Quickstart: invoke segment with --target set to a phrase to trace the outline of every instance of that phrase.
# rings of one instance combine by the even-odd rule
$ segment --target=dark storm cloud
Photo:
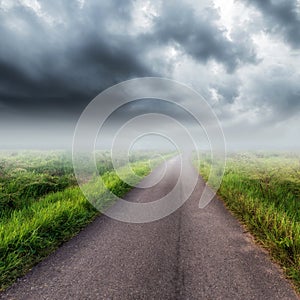
[[[252,43],[245,33],[237,34],[234,41],[227,39],[225,30],[217,26],[216,21],[220,18],[215,9],[207,8],[202,11],[201,15],[197,14],[193,8],[188,6],[183,1],[164,1],[162,13],[157,17],[155,26],[157,38],[163,43],[167,42],[172,43],[185,53],[189,54],[197,61],[207,62],[212,59],[225,65],[228,71],[232,72],[240,65],[246,63],[257,63],[256,54]]]
[[[1,38],[0,53],[0,100],[8,107],[30,114],[54,111],[63,111],[80,113],[86,104],[102,90],[118,82],[135,77],[150,76],[169,76],[163,72],[173,69],[161,58],[157,61],[147,58],[148,54],[169,44],[178,48],[183,55],[190,55],[196,62],[205,63],[210,60],[215,60],[225,65],[228,71],[232,72],[236,67],[244,63],[254,63],[256,59],[251,41],[245,37],[232,41],[227,38],[224,31],[214,22],[219,18],[214,9],[206,9],[199,17],[190,6],[177,1],[163,3],[159,15],[152,19],[153,27],[149,32],[136,34],[125,30],[133,22],[133,1],[86,1],[83,7],[76,1],[56,1],[39,1],[42,13],[42,17],[28,7],[18,4],[8,10],[0,9],[0,34]]]
[[[118,82],[136,77],[149,76],[161,76],[181,81],[201,92],[212,106],[224,126],[242,140],[249,137],[242,132],[246,125],[249,131],[262,132],[265,127],[271,128],[277,124],[284,124],[285,128],[297,123],[300,111],[299,68],[300,27],[298,3],[291,0],[243,0],[249,7],[237,3],[205,0],[195,1],[166,1],[112,0],[108,1],[94,0],[79,1],[41,0],[0,0],[0,138],[2,147],[6,140],[8,145],[24,145],[29,138],[27,145],[41,142],[46,145],[56,140],[70,147],[75,124],[86,105],[102,90]],[[113,128],[130,118],[144,113],[157,112],[164,113],[185,124],[192,124],[191,117],[184,112],[154,100],[144,100],[121,108],[110,120]],[[197,110],[200,106],[196,100],[176,95],[176,91],[166,91],[167,95],[180,103],[192,103]],[[39,3],[40,8],[31,9],[25,3]],[[291,47],[281,47],[279,41],[288,42]],[[155,87],[151,86],[145,95],[150,97]],[[269,137],[262,133],[261,140]],[[263,17],[253,20],[258,14]],[[141,7],[149,10],[142,12]]]
[[[47,24],[29,8],[20,5],[11,9],[8,14],[4,11],[0,12],[3,20],[1,28],[2,46],[0,50],[0,62],[1,100],[11,106],[21,109],[28,107],[28,110],[63,109],[76,110],[86,104],[99,92],[112,84],[122,80],[137,76],[154,75],[138,55],[141,45],[129,37],[125,37],[120,34],[110,34],[106,31],[107,26],[106,21],[113,15],[120,23],[127,22],[130,17],[128,11],[131,3],[123,4],[123,9],[114,1],[110,1],[109,5],[104,5],[93,3],[85,6],[85,10],[81,10],[71,1],[62,2],[61,1],[41,2],[42,8],[61,16],[61,23],[51,25]],[[17,19],[16,27],[9,28],[6,24],[15,22]]]
[[[243,0],[247,3],[255,6],[261,11],[263,18],[267,31],[278,34],[283,35],[284,39],[294,48],[300,48],[300,7],[296,0],[278,0],[274,1],[268,0]]]

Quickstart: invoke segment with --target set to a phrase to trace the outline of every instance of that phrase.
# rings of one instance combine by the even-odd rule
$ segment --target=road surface
[[[200,177],[196,190],[185,204],[174,213],[161,220],[145,224],[133,224],[116,221],[105,216],[99,217],[79,234],[38,265],[0,296],[1,299],[60,299],[224,299],[298,299],[290,285],[284,278],[281,271],[261,248],[254,244],[252,238],[226,209],[220,200],[215,199],[204,209],[198,209],[199,196],[205,184]],[[167,162],[166,173],[160,183],[149,189],[134,189],[125,196],[128,201],[136,201],[149,202],[168,193],[176,182],[179,169],[179,159],[175,158]],[[162,168],[158,168],[149,176],[144,179],[144,183],[155,178]]]

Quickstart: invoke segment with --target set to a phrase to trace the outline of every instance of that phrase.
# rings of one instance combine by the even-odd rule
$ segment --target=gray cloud
[[[300,76],[297,76],[299,80],[295,81],[292,79],[285,77],[280,77],[269,80],[265,78],[256,78],[254,83],[255,85],[255,89],[251,90],[250,101],[248,101],[256,106],[254,107],[260,107],[261,118],[263,122],[271,122],[272,125],[275,122],[279,122],[286,121],[291,118],[299,114],[300,110],[300,88],[298,83],[300,79]]]
[[[292,47],[296,48],[300,48],[300,8],[299,3],[295,0],[279,0],[275,1],[267,0],[243,0],[247,3],[255,6],[261,11],[266,28],[267,32],[275,33],[283,36],[283,37]]]
[[[240,93],[239,90],[241,83],[239,79],[235,76],[227,77],[223,76],[222,80],[216,80],[215,82],[211,83],[210,87],[217,93],[219,99],[218,100],[224,105],[228,103],[230,104],[234,103],[235,99],[239,96]]]
[[[138,1],[102,1],[96,0],[84,1],[82,8],[79,1],[38,1],[40,8],[34,9],[21,4],[21,0],[6,8],[0,0],[0,127],[2,131],[0,138],[9,134],[22,137],[22,129],[28,135],[31,131],[25,127],[37,130],[37,124],[47,124],[39,127],[62,133],[65,127],[69,137],[80,114],[87,104],[102,90],[118,82],[136,77],[151,76],[162,76],[182,81],[200,91],[213,106],[215,111],[228,130],[236,132],[243,129],[241,124],[247,124],[247,130],[258,130],[264,126],[271,126],[297,118],[300,112],[299,69],[300,54],[298,50],[300,45],[300,33],[299,8],[295,1],[243,0],[250,6],[245,8],[245,12],[260,10],[262,19],[253,21],[237,21],[236,17],[231,20],[231,29],[221,22],[220,12],[210,0],[202,1],[200,6],[189,1],[150,1],[155,12],[144,11],[146,23],[145,27],[136,15],[135,6]],[[164,106],[152,100],[136,103],[123,109],[122,114],[128,118],[144,112],[162,112],[188,123],[188,116],[170,107]],[[283,40],[294,48],[294,54],[279,48]],[[265,32],[264,47],[275,50],[264,51],[256,38]],[[122,116],[117,114],[115,119],[123,120]],[[7,134],[2,129],[11,127]],[[272,40],[268,38],[272,32]],[[254,114],[256,119],[250,120]]]
[[[192,56],[197,61],[206,62],[212,59],[220,63],[224,64],[229,72],[233,72],[239,65],[246,63],[256,63],[257,61],[255,50],[250,39],[245,34],[235,35],[236,39],[232,41],[227,38],[225,28],[220,28],[215,22],[220,18],[216,10],[211,8],[207,8],[203,10],[202,14],[197,14],[193,8],[188,6],[183,1],[164,1],[163,8],[161,14],[155,20],[155,27],[156,35],[163,43],[167,42],[172,43],[185,53]]]
[[[87,1],[81,9],[77,1],[40,1],[40,15],[31,8],[18,4],[7,10],[0,10],[2,46],[0,50],[0,98],[2,102],[25,113],[31,111],[40,113],[51,110],[58,111],[67,110],[78,114],[89,101],[102,90],[118,82],[135,77],[148,76],[168,76],[172,69],[172,62],[165,61],[161,58],[153,59],[147,58],[147,54],[171,44],[179,48],[182,54],[192,56],[196,62],[205,63],[212,59],[226,66],[227,70],[232,72],[242,63],[255,63],[255,53],[249,40],[240,38],[237,42],[225,38],[225,31],[215,24],[218,17],[215,9],[206,9],[199,17],[189,5],[178,2],[164,3],[157,17],[152,18],[153,28],[148,32],[136,34],[126,31],[133,20],[133,1],[125,1],[121,4],[117,1]]]
[[[42,9],[53,15],[58,14],[62,20],[50,25],[46,24],[44,20],[30,9],[20,5],[14,7],[8,12],[0,11],[2,21],[0,29],[2,38],[5,42],[0,49],[0,79],[1,83],[0,96],[3,103],[16,108],[41,111],[47,109],[59,110],[68,108],[75,111],[80,110],[99,92],[110,85],[132,77],[150,75],[155,75],[138,56],[142,46],[137,41],[119,34],[108,34],[105,29],[105,23],[111,16],[105,9],[110,10],[116,19],[126,22],[130,19],[130,2],[123,5],[121,10],[115,1],[110,1],[109,5],[103,5],[96,1],[91,3],[80,10],[76,2],[67,2],[63,4],[59,1],[51,2],[45,1],[41,3]],[[10,28],[6,24],[13,23],[16,19],[20,25],[15,28]]]

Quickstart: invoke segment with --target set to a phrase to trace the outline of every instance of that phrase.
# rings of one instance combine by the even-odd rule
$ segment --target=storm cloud
[[[109,7],[103,7],[99,4],[86,5],[84,10],[77,5],[65,1],[63,5],[58,1],[53,1],[50,6],[46,1],[40,3],[40,9],[54,14],[58,14],[60,18],[53,20],[48,15],[49,20],[36,12],[31,8],[18,4],[7,11],[1,10],[1,36],[5,41],[1,48],[0,59],[1,100],[9,106],[20,108],[24,106],[34,111],[37,107],[43,107],[56,109],[63,108],[76,109],[77,105],[82,110],[82,100],[86,104],[99,92],[110,85],[132,77],[150,75],[155,75],[145,64],[131,48],[135,48],[138,54],[141,45],[135,40],[120,34],[109,34],[106,23],[113,13],[117,20],[128,21],[129,17],[125,4],[122,10],[118,9],[117,4],[111,1]],[[14,20],[18,21],[16,26]]]
[[[155,36],[162,42],[172,43],[182,52],[192,56],[195,60],[205,63],[211,59],[213,59],[225,65],[226,69],[230,72],[234,71],[241,63],[256,63],[256,53],[250,40],[240,35],[239,39],[233,40],[228,39],[225,34],[225,29],[217,26],[216,22],[219,18],[217,11],[213,9],[205,9],[200,13],[196,14],[195,10],[191,7],[187,6],[185,2],[177,1],[167,2],[166,0],[160,15],[155,18]]]
[[[300,92],[299,87],[300,71],[300,24],[299,1],[244,0],[239,2],[231,0],[225,3],[219,0],[176,1],[109,1],[89,0],[67,1],[25,0],[13,1],[1,0],[0,5],[0,121],[2,142],[9,135],[18,139],[25,134],[38,137],[35,127],[51,129],[49,136],[55,136],[54,130],[65,134],[68,145],[76,121],[87,104],[99,93],[112,85],[132,78],[150,76],[167,77],[187,84],[203,95],[215,111],[228,134],[228,142],[232,133],[233,138],[243,140],[244,134],[237,135],[236,128],[257,131],[283,123],[297,123],[300,113]],[[135,104],[123,109],[121,113],[137,115],[141,110],[141,106]],[[142,111],[151,111],[155,101],[145,101]],[[186,120],[186,116],[174,111],[171,115]]]
[[[259,11],[261,11],[265,27],[268,32],[275,33],[284,38],[292,47],[296,48],[300,48],[300,5],[299,1],[295,0],[278,0],[274,1],[268,0],[244,0],[245,2],[258,8]]]

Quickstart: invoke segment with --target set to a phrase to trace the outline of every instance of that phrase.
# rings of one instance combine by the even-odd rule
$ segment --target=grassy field
[[[85,198],[77,185],[73,172],[72,162],[70,153],[56,151],[52,152],[38,152],[27,151],[18,153],[12,152],[1,152],[0,157],[0,199],[1,203],[0,216],[0,290],[5,289],[19,277],[24,274],[34,265],[52,252],[62,243],[76,234],[99,213]],[[104,182],[116,195],[122,196],[133,187],[123,182],[112,169],[112,165],[108,152],[99,152],[96,157],[99,172]],[[138,176],[145,176],[150,172],[149,157],[152,153],[135,153],[131,160],[131,167]],[[102,205],[108,206],[111,200],[104,189],[99,191],[96,180],[92,180],[86,184],[91,191],[96,185],[98,195]],[[130,181],[131,175],[125,166],[119,170],[125,178]],[[158,164],[161,160],[157,158],[152,161],[152,165]]]
[[[241,220],[263,246],[268,249],[271,255],[283,268],[287,276],[292,279],[295,284],[297,290],[300,291],[300,155],[288,153],[238,153],[229,155],[225,172],[221,186],[218,192],[219,196],[223,199],[229,209]],[[211,164],[211,160],[209,154],[203,154],[198,164],[199,172],[207,181]]]

